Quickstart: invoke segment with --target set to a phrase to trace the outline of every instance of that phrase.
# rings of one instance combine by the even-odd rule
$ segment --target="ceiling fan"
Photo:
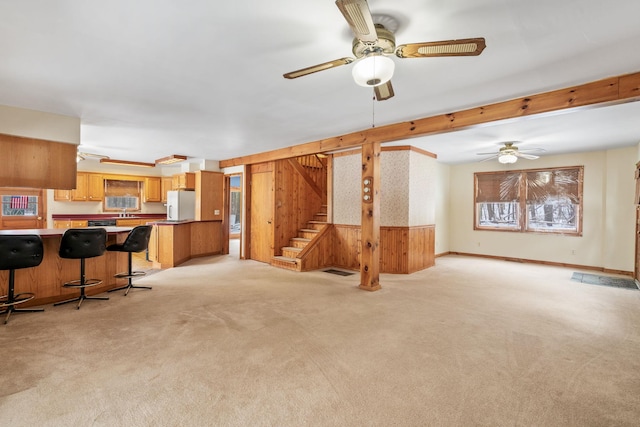
[[[77,155],[76,158],[76,162],[79,162],[85,160],[89,158],[98,159],[109,159],[109,156],[101,155],[93,153],[86,152],[80,151],[80,148],[78,147]]]
[[[337,0],[336,5],[342,13],[355,36],[352,49],[355,58],[345,57],[287,73],[282,76],[288,79],[292,79],[339,66],[356,62],[352,70],[353,77],[356,83],[361,86],[374,88],[376,99],[380,101],[388,99],[395,95],[390,80],[394,72],[395,64],[389,56],[394,55],[400,58],[413,58],[459,56],[477,56],[483,51],[486,45],[484,38],[475,38],[430,42],[403,44],[396,47],[394,34],[382,23],[375,23],[366,0]]]
[[[505,164],[511,164],[516,162],[518,158],[522,158],[530,160],[534,160],[539,158],[539,156],[534,154],[529,153],[535,152],[539,153],[545,150],[541,148],[533,148],[524,150],[520,150],[515,144],[515,142],[505,142],[503,147],[500,148],[497,153],[492,152],[480,153],[476,153],[479,155],[489,155],[491,156],[480,161],[483,162],[497,158],[500,163]]]

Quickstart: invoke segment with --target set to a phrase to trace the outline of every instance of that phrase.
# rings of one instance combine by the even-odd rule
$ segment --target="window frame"
[[[474,172],[474,230],[483,231],[495,231],[544,234],[582,236],[583,194],[584,166],[569,166],[563,167],[542,168],[486,172]],[[529,210],[531,203],[536,198],[529,195],[530,189],[534,186],[528,186],[528,174],[553,174],[565,171],[577,174],[577,181],[569,183],[576,186],[577,195],[572,196],[578,200],[572,203],[576,212],[574,220],[576,224],[574,229],[533,227],[530,222],[530,214]],[[480,224],[482,215],[480,211],[486,203],[499,204],[504,203],[509,204],[513,203],[515,207],[515,214],[517,218],[514,225],[510,227],[493,226]],[[511,176],[511,178],[505,178],[505,181],[517,176],[517,187],[510,188],[509,195],[503,196],[503,187],[500,188],[500,196],[510,200],[490,201],[479,201],[480,187],[479,181],[486,177],[490,180],[497,175]],[[563,197],[558,191],[559,197]],[[488,194],[492,192],[489,188]]]

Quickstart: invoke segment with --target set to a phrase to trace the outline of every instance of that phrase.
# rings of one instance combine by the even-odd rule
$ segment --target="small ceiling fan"
[[[476,38],[405,44],[396,46],[394,34],[382,23],[375,23],[366,0],[337,0],[336,5],[344,16],[355,36],[352,49],[355,58],[345,57],[287,73],[282,76],[288,79],[292,79],[355,62],[352,72],[355,82],[361,86],[374,88],[376,99],[380,101],[388,99],[395,95],[390,80],[394,72],[395,64],[389,56],[394,55],[400,58],[414,58],[460,56],[477,56],[483,51],[486,45],[484,38]]]
[[[541,148],[532,148],[524,150],[519,150],[519,148],[513,144],[517,142],[505,142],[503,147],[500,148],[497,153],[493,152],[477,153],[477,155],[490,155],[490,156],[480,161],[482,162],[498,158],[499,163],[506,164],[511,164],[516,162],[518,158],[522,158],[530,160],[534,160],[539,158],[539,156],[531,153],[533,152],[540,153],[546,151]]]
[[[109,159],[109,156],[101,155],[93,153],[81,151],[79,146],[78,149],[76,158],[76,162],[79,162],[85,160],[89,158],[96,159]]]

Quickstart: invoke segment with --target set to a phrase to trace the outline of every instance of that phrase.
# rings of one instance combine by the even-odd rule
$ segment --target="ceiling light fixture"
[[[395,65],[394,61],[388,57],[376,52],[373,52],[368,54],[357,62],[352,69],[352,74],[355,82],[359,85],[365,87],[375,87],[387,83],[393,76]]]
[[[138,162],[132,161],[122,160],[118,160],[106,158],[102,158],[101,160],[100,158],[100,163],[112,164],[117,165],[133,166],[142,167],[155,167],[155,164],[153,163]]]
[[[517,157],[515,154],[507,152],[508,153],[503,153],[498,156],[498,159],[499,163],[504,164],[512,164],[516,162],[517,161]]]
[[[161,164],[166,165],[175,163],[183,161],[187,159],[187,156],[174,154],[160,159],[155,160],[155,164]]]

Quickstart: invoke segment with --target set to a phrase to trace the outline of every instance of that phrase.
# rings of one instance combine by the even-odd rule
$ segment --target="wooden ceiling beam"
[[[264,162],[318,153],[329,152],[361,146],[364,142],[378,142],[382,143],[459,130],[501,120],[516,120],[523,117],[541,114],[554,114],[566,112],[573,109],[611,105],[620,103],[640,100],[640,72],[624,75],[604,79],[576,86],[510,100],[445,114],[368,129],[348,134],[261,153],[220,161],[220,167],[226,167]]]

